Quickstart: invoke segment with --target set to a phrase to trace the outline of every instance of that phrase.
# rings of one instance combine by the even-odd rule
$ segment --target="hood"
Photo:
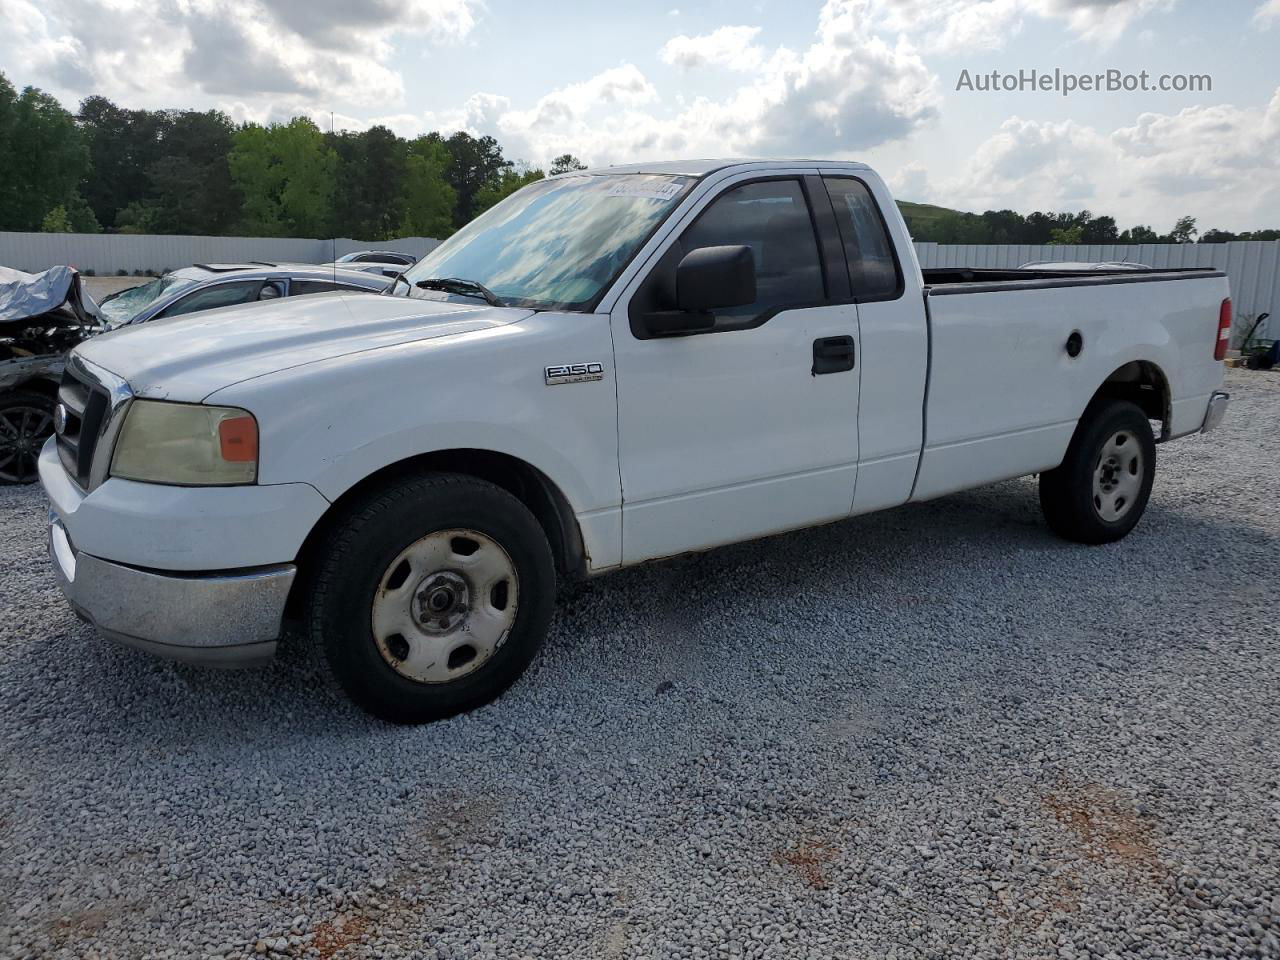
[[[329,294],[290,298],[221,309],[129,326],[102,335],[78,348],[77,355],[127,380],[135,396],[196,402],[228,385],[305,364],[410,342],[479,331],[512,323],[529,316],[533,311],[476,304],[361,294]]]

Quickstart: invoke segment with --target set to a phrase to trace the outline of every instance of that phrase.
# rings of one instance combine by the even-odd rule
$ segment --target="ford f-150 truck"
[[[206,664],[247,664],[273,656],[286,613],[323,647],[337,679],[362,707],[392,721],[422,723],[491,701],[528,666],[550,623],[558,581],[831,521],[1035,473],[1048,528],[1068,539],[1095,545],[1123,538],[1141,518],[1153,484],[1157,443],[1215,427],[1226,410],[1222,361],[1232,323],[1226,278],[1218,271],[920,270],[905,225],[879,176],[853,162],[700,162],[647,164],[564,174],[529,185],[487,212],[406,271],[385,294],[334,294],[239,307],[102,335],[74,350],[60,389],[55,436],[41,450],[40,475],[51,504],[50,555],[66,598],[100,633],[156,653]]]

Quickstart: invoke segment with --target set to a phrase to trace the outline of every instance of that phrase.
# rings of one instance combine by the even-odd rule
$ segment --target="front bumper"
[[[239,571],[204,574],[158,572],[115,563],[76,550],[56,513],[50,519],[49,550],[59,585],[75,611],[106,637],[152,653],[191,663],[220,666],[250,666],[265,662],[274,655],[287,599],[297,571],[292,563]]]
[[[1229,394],[1223,391],[1214,391],[1210,398],[1206,411],[1205,417],[1200,433],[1208,433],[1220,425],[1226,414],[1230,399]]]

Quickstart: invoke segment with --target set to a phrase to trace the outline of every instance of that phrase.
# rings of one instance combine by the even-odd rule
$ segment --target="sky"
[[[494,135],[508,157],[539,166],[566,151],[595,166],[644,160],[731,156],[854,159],[875,165],[901,198],[963,209],[1090,210],[1167,231],[1179,215],[1197,216],[1201,229],[1280,228],[1280,0],[706,0],[538,3],[515,0],[0,0],[0,68],[16,86],[38,85],[72,108],[86,95],[99,93],[128,108],[220,108],[239,121],[270,122],[305,113],[327,127],[360,129],[379,122],[408,137],[431,130]],[[977,89],[981,75],[1056,71],[1077,75],[1105,73],[1209,76],[1211,89],[1082,91]]]

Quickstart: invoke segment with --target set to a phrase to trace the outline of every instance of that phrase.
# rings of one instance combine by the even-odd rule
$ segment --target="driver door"
[[[845,517],[851,512],[858,461],[858,320],[841,254],[837,271],[829,243],[836,231],[829,201],[818,178],[795,176],[732,180],[690,219],[619,300],[611,315],[617,380],[624,562],[629,563],[705,548]],[[715,326],[703,332],[673,336],[651,336],[643,322],[645,311],[673,307],[675,266],[691,249],[741,244],[751,248],[756,270],[757,301],[745,306],[715,311]],[[827,236],[821,240],[814,219],[815,206]]]

